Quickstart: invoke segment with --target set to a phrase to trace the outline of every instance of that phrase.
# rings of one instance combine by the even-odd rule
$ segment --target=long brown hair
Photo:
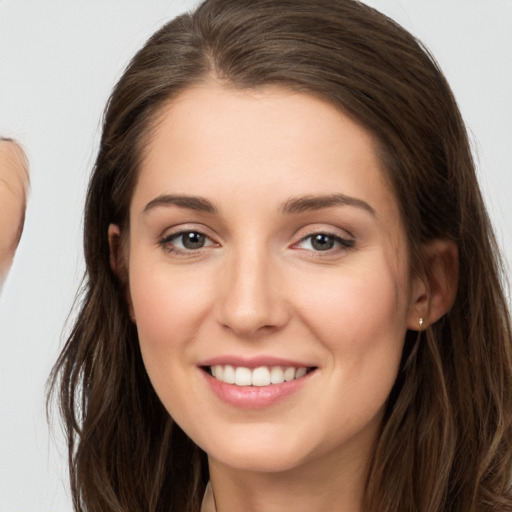
[[[114,89],[105,113],[101,145],[87,194],[84,228],[86,273],[78,305],[77,319],[51,376],[53,389],[59,390],[60,406],[68,438],[71,487],[76,511],[197,511],[208,475],[205,456],[173,422],[153,391],[142,363],[135,326],[131,322],[123,287],[110,267],[107,231],[110,222],[128,228],[128,210],[140,162],[162,107],[182,91],[213,76],[230,88],[255,88],[273,84],[313,94],[337,106],[371,132],[379,143],[379,153],[402,211],[409,242],[412,273],[422,270],[422,247],[432,239],[454,240],[459,250],[460,277],[453,309],[419,336],[408,332],[402,362],[370,464],[364,503],[364,512],[471,512],[512,510],[510,483],[512,452],[512,372],[510,317],[502,287],[499,255],[479,189],[465,128],[452,93],[433,58],[418,41],[389,18],[354,0],[206,0],[195,12],[178,17],[159,30],[135,56]]]

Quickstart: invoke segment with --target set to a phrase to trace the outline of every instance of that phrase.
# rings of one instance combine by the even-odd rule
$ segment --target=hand
[[[0,285],[4,281],[11,264],[20,239],[23,227],[29,183],[28,164],[24,152],[16,142],[9,139],[0,138]]]

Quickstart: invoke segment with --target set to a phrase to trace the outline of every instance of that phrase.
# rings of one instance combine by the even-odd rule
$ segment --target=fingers
[[[3,282],[11,265],[23,228],[29,183],[28,163],[25,155],[20,145],[13,140],[0,137],[0,284]]]
[[[0,180],[15,193],[22,195],[26,199],[29,185],[28,162],[23,150],[17,142],[11,139],[0,137]]]

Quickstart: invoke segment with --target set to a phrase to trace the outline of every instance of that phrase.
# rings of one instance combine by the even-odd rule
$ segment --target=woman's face
[[[150,141],[131,204],[127,261],[130,297],[145,365],[155,390],[169,413],[190,437],[215,461],[235,468],[262,471],[288,470],[315,461],[340,460],[344,455],[364,461],[377,434],[386,400],[397,375],[406,329],[418,326],[418,316],[413,306],[416,285],[410,281],[406,241],[397,203],[375,154],[374,143],[367,132],[330,105],[312,96],[269,87],[258,92],[225,88],[212,82],[187,91],[167,105]]]

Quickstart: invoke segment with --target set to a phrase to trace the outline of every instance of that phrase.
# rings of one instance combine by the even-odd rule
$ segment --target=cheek
[[[209,296],[209,287],[206,279],[198,279],[180,272],[170,272],[166,265],[137,266],[137,258],[132,258],[130,265],[130,292],[143,362],[150,380],[156,393],[171,416],[181,424],[183,413],[190,410],[189,397],[193,391],[190,387],[190,378],[195,368],[190,349],[191,342],[197,337],[197,332],[208,309],[207,300]]]
[[[403,348],[406,329],[407,309],[407,299],[396,273],[383,265],[378,265],[359,273],[354,271],[336,279],[332,278],[326,283],[317,282],[318,292],[307,294],[301,314],[305,323],[327,350],[326,368],[331,376],[323,394],[317,398],[318,410],[327,411],[328,418],[322,418],[323,423],[337,426],[329,443],[335,443],[339,435],[351,435],[368,425],[378,421],[397,375]]]
[[[208,280],[200,278],[189,273],[172,271],[164,265],[152,265],[146,266],[138,265],[138,258],[132,257],[130,264],[130,292],[141,349],[148,373],[152,373],[162,366],[161,362],[165,360],[169,364],[180,361],[180,353],[195,336],[208,309],[208,302],[211,294]]]
[[[389,268],[385,263],[369,265],[346,269],[338,275],[331,275],[307,284],[297,293],[303,296],[303,300],[299,300],[301,315],[311,328],[319,333],[319,338],[333,344],[332,349],[345,347],[364,350],[380,342],[393,340],[401,342],[408,314],[408,301],[401,277],[396,270]]]
[[[377,411],[384,403],[396,378],[403,348],[408,314],[408,296],[405,292],[403,274],[388,266],[386,259],[348,270],[337,277],[317,284],[318,293],[310,293],[301,314],[309,328],[327,349],[328,358],[327,365],[334,374],[332,393],[342,401],[339,410],[359,411],[363,416]]]

